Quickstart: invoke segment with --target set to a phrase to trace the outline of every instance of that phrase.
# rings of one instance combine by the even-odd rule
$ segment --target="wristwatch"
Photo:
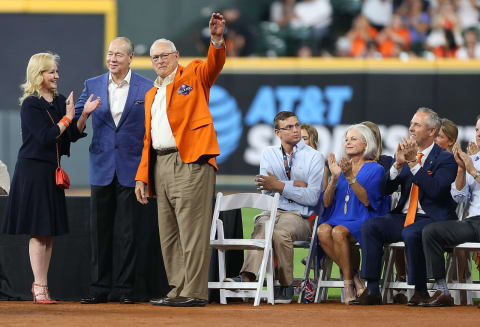
[[[357,182],[357,180],[355,177],[353,178],[349,180],[348,179],[348,184],[351,185]]]
[[[475,181],[479,176],[480,178],[480,171],[477,170],[475,175],[473,177]]]

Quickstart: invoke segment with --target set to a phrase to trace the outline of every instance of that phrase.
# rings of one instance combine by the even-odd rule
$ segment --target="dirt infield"
[[[30,302],[0,302],[0,326],[4,327],[11,326],[19,327],[24,326],[47,327],[56,326],[86,326],[90,327],[103,326],[210,326],[214,327],[229,326],[246,326],[250,327],[273,326],[406,326],[460,326],[471,327],[479,325],[480,315],[480,310],[471,306],[461,306],[449,308],[416,308],[403,305],[388,305],[371,307],[348,306],[338,303],[310,304],[270,305],[264,304],[259,307],[254,307],[250,304],[239,303],[226,305],[211,304],[203,308],[182,308],[156,307],[146,303],[131,305],[112,304],[84,305],[71,302],[64,302],[54,305],[37,305]]]

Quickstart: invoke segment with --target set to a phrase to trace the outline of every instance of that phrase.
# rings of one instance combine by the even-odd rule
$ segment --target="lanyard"
[[[291,175],[291,170],[293,162],[294,153],[292,151],[292,154],[290,156],[290,160],[288,160],[288,158],[282,147],[283,160],[284,164],[285,171],[288,178],[290,181]]]

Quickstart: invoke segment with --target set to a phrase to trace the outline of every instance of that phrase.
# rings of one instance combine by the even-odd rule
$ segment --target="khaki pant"
[[[181,296],[208,300],[208,278],[210,258],[209,240],[212,212],[212,200],[214,191],[215,175],[214,169],[207,161],[187,164],[183,163],[178,152],[157,157],[155,168],[155,178],[158,212],[158,220],[161,248],[166,272],[169,283],[172,289],[167,296],[172,297]]]
[[[282,286],[290,286],[293,282],[293,242],[307,240],[311,235],[311,231],[308,219],[303,218],[298,211],[290,211],[278,210],[275,222],[275,226],[273,232],[273,244],[274,254],[277,259],[276,277]],[[245,260],[241,272],[248,272],[257,276],[260,268],[263,256],[263,250],[250,250],[246,252]],[[270,212],[265,212],[255,217],[255,226],[251,238],[265,238],[265,222],[269,220]]]

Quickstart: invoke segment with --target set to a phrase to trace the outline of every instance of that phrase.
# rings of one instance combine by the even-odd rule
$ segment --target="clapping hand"
[[[480,147],[474,142],[470,141],[467,148],[467,153],[468,155],[472,155],[476,154],[480,151]]]
[[[408,162],[416,161],[417,157],[418,147],[416,141],[412,138],[404,138],[403,142],[402,143],[402,147],[405,152],[404,153],[405,160]]]
[[[459,143],[457,141],[452,148],[452,152],[454,156],[454,158],[458,165],[461,169],[465,169],[465,164],[460,153],[463,152],[460,147]]]
[[[352,165],[352,161],[344,157],[344,158],[341,159],[339,165],[344,176],[348,179],[353,177]]]
[[[330,171],[334,177],[338,178],[342,170],[341,169],[339,165],[337,164],[335,156],[332,152],[328,156],[328,164]]]
[[[73,99],[73,91],[71,91],[66,101],[66,116],[72,121],[75,115],[75,111]]]
[[[89,115],[94,111],[97,109],[101,102],[101,101],[100,97],[97,97],[93,102],[92,99],[94,95],[92,93],[89,98],[87,100],[84,105],[83,112],[84,114]]]

